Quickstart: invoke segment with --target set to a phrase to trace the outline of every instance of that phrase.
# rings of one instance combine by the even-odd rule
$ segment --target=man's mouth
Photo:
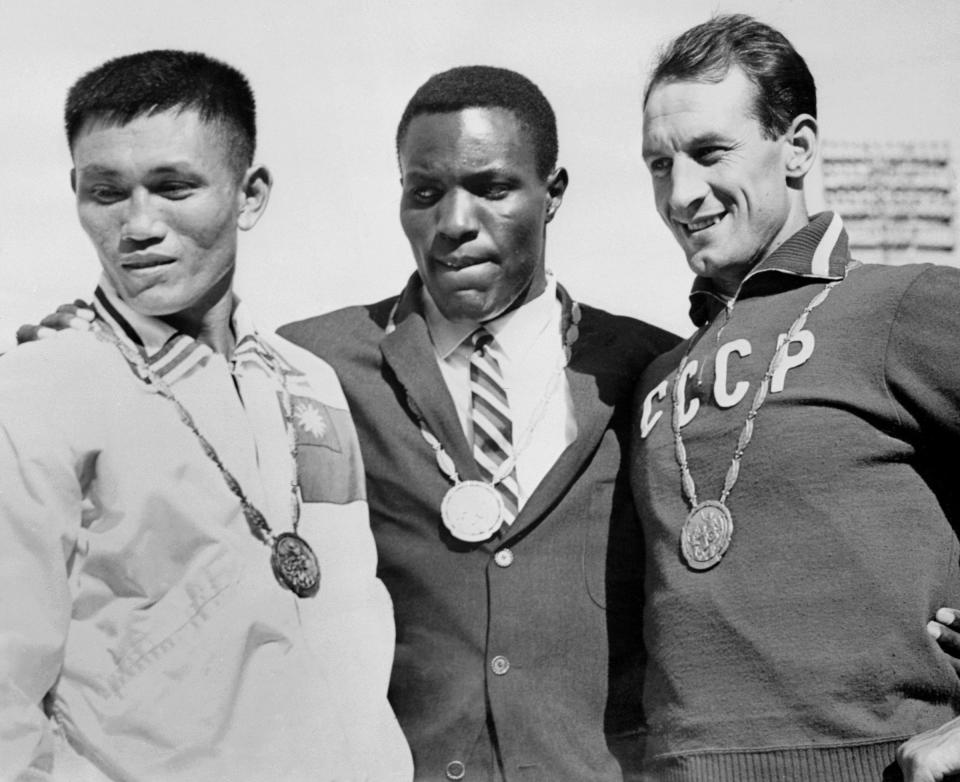
[[[489,259],[469,256],[447,256],[442,258],[434,256],[433,260],[439,265],[454,270],[459,270],[484,263]]]
[[[684,229],[686,233],[693,234],[710,228],[719,223],[725,217],[726,211],[712,215],[699,218],[689,221],[677,221]]]
[[[168,256],[152,255],[139,255],[127,259],[121,263],[122,268],[131,271],[145,270],[168,265],[174,263],[176,259]]]

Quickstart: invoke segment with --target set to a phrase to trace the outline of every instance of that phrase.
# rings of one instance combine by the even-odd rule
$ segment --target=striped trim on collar
[[[846,266],[849,259],[849,242],[842,220],[836,213],[823,212],[814,216],[808,224],[791,236],[772,253],[749,272],[742,282],[736,296],[737,299],[750,295],[759,275],[769,283],[770,272],[799,277],[829,281],[844,278]],[[727,299],[716,290],[709,278],[697,277],[691,290],[689,316],[696,326],[701,326],[714,318],[727,304]]]
[[[171,384],[190,373],[195,367],[205,362],[214,353],[209,347],[156,318],[139,314],[122,301],[107,278],[102,277],[94,295],[94,309],[99,319],[109,326],[116,336],[130,348],[140,354],[151,370]],[[232,358],[233,365],[256,364],[271,374],[274,366],[285,375],[298,376],[302,374],[267,345],[258,334],[242,303],[237,299],[231,323],[238,342]]]
[[[95,292],[93,305],[98,318],[105,322],[119,339],[140,355],[151,369],[168,383],[172,383],[186,374],[194,367],[206,359],[212,352],[209,348],[157,319],[137,313],[122,301],[105,279],[101,280]]]

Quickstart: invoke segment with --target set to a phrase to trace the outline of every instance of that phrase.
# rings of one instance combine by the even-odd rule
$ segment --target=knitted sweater
[[[714,568],[699,572],[686,566],[677,541],[690,508],[683,496],[671,422],[676,371],[686,344],[660,358],[646,371],[637,392],[631,482],[647,542],[645,637],[649,652],[644,698],[650,731],[646,773],[663,782],[778,780],[879,780],[903,739],[954,717],[960,710],[960,687],[953,669],[923,628],[939,605],[960,605],[957,524],[960,507],[954,468],[960,429],[960,271],[928,265],[848,267],[847,239],[837,216],[821,214],[750,273],[726,317],[701,279],[695,287],[693,314],[705,327],[694,339],[678,397],[682,437],[699,501],[718,499],[760,381],[769,365],[779,338],[830,280],[843,279],[809,315],[774,373],[727,503],[735,524],[729,550]]]

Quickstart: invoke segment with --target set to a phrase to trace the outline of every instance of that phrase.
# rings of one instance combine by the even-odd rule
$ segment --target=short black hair
[[[806,113],[816,118],[816,89],[814,80],[804,60],[783,33],[743,13],[717,16],[686,31],[669,43],[660,54],[647,84],[644,94],[644,106],[653,88],[662,82],[683,81],[717,82],[725,78],[731,66],[739,66],[758,89],[753,110],[765,134],[772,139],[785,132],[795,117]]]
[[[457,67],[431,76],[415,93],[406,106],[397,128],[396,141],[398,155],[410,122],[419,115],[457,112],[471,108],[500,108],[511,112],[524,130],[530,134],[534,147],[538,175],[545,180],[556,166],[558,151],[556,120],[553,109],[539,88],[523,75],[507,69],[489,66],[475,65]]]
[[[114,58],[85,74],[70,88],[65,107],[65,123],[68,142],[72,150],[75,139],[88,120],[93,119],[122,126],[141,116],[151,115],[173,109],[197,111],[202,121],[217,124],[226,133],[231,165],[241,174],[252,164],[256,142],[256,115],[254,94],[245,76],[233,67],[202,53],[173,50],[151,50]]]

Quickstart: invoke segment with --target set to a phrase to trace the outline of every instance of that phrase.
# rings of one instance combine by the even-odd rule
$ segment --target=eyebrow
[[[689,143],[692,146],[702,146],[706,144],[723,143],[730,143],[730,138],[725,134],[720,132],[712,131],[700,135],[693,138]]]
[[[463,178],[471,178],[489,176],[495,176],[514,177],[513,168],[507,165],[499,164],[493,164],[462,172]],[[417,166],[412,166],[402,172],[404,176],[428,178],[429,179],[442,177],[445,172],[439,172],[434,169]]]
[[[115,169],[97,164],[91,164],[77,168],[77,172],[81,174],[95,176],[115,176],[119,173]]]
[[[686,141],[682,148],[696,148],[716,144],[722,144],[724,145],[732,143],[730,137],[722,132],[712,131],[708,131],[694,137]],[[660,155],[655,144],[650,146],[644,144],[641,151],[643,158]]]
[[[148,174],[153,175],[196,173],[194,169],[187,161],[179,163],[162,164],[149,169]],[[79,168],[78,171],[84,174],[114,176],[120,173],[117,169],[107,166],[94,163]]]

